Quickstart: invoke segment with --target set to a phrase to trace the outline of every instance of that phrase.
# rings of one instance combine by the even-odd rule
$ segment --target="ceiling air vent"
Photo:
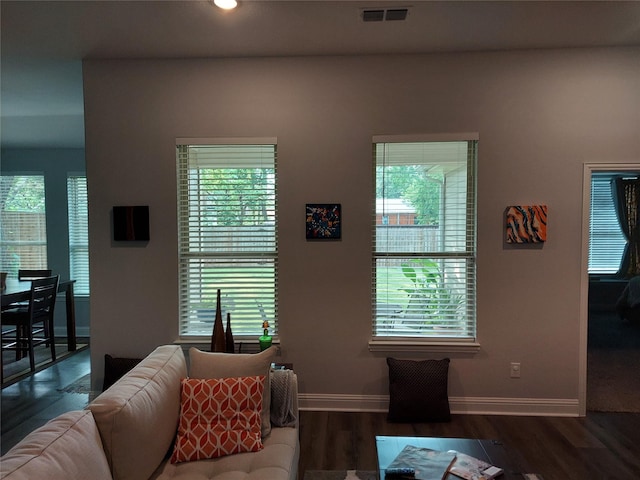
[[[399,8],[397,9],[390,9],[386,10],[385,20],[388,21],[405,20],[407,16],[408,12],[408,8]]]
[[[389,8],[387,9],[366,9],[362,10],[362,18],[364,22],[374,22],[406,20],[408,13],[408,8]]]
[[[362,16],[364,22],[380,22],[384,20],[384,16],[385,12],[384,10],[364,10]]]

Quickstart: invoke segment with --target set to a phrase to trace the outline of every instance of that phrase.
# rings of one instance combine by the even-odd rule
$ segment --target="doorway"
[[[620,318],[615,311],[615,304],[626,284],[625,280],[616,278],[611,274],[589,274],[589,268],[591,201],[591,186],[593,176],[608,172],[614,172],[626,175],[640,175],[640,164],[587,164],[584,169],[583,204],[583,231],[581,329],[581,348],[580,409],[583,416],[588,411],[640,411],[640,400],[638,400],[640,389],[640,380],[629,365],[637,365],[640,360],[640,325],[636,325]]]

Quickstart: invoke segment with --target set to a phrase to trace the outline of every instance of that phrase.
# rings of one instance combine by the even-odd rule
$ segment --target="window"
[[[10,276],[17,277],[18,269],[47,269],[47,248],[46,225],[45,192],[44,177],[40,175],[0,176],[0,197],[2,230],[0,245],[0,261],[2,271],[8,272]]]
[[[221,290],[221,305],[224,318],[230,313],[234,337],[248,336],[255,339],[262,334],[262,321],[269,321],[271,335],[277,335],[277,272],[276,145],[273,139],[259,139],[247,143],[228,141],[219,145],[212,142],[185,144],[179,141],[177,149],[179,197],[178,202],[179,228],[179,273],[180,337],[211,336],[215,314],[217,290]]]
[[[464,139],[457,141],[407,141],[393,137],[376,137],[374,141],[376,202],[374,218],[373,283],[374,340],[435,341],[474,342],[476,334],[476,308],[475,174],[477,139]]]
[[[70,278],[76,280],[74,288],[74,292],[79,295],[89,295],[89,265],[88,218],[88,206],[86,176],[69,176],[67,180],[68,217],[69,233],[69,246]]]
[[[591,195],[589,245],[588,274],[616,274],[620,269],[622,257],[627,241],[621,230],[613,199],[613,181],[618,176],[630,176],[629,173],[593,172],[591,179]]]

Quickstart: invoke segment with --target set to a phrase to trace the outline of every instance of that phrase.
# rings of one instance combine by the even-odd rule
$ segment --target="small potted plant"
[[[259,337],[259,341],[260,351],[266,350],[268,348],[272,345],[272,338],[269,334],[269,322],[265,319],[262,326],[263,330],[263,335]]]

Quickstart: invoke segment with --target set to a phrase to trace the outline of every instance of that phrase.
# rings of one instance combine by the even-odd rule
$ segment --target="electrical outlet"
[[[510,377],[513,378],[520,378],[521,374],[521,366],[519,362],[511,362],[510,367]]]

